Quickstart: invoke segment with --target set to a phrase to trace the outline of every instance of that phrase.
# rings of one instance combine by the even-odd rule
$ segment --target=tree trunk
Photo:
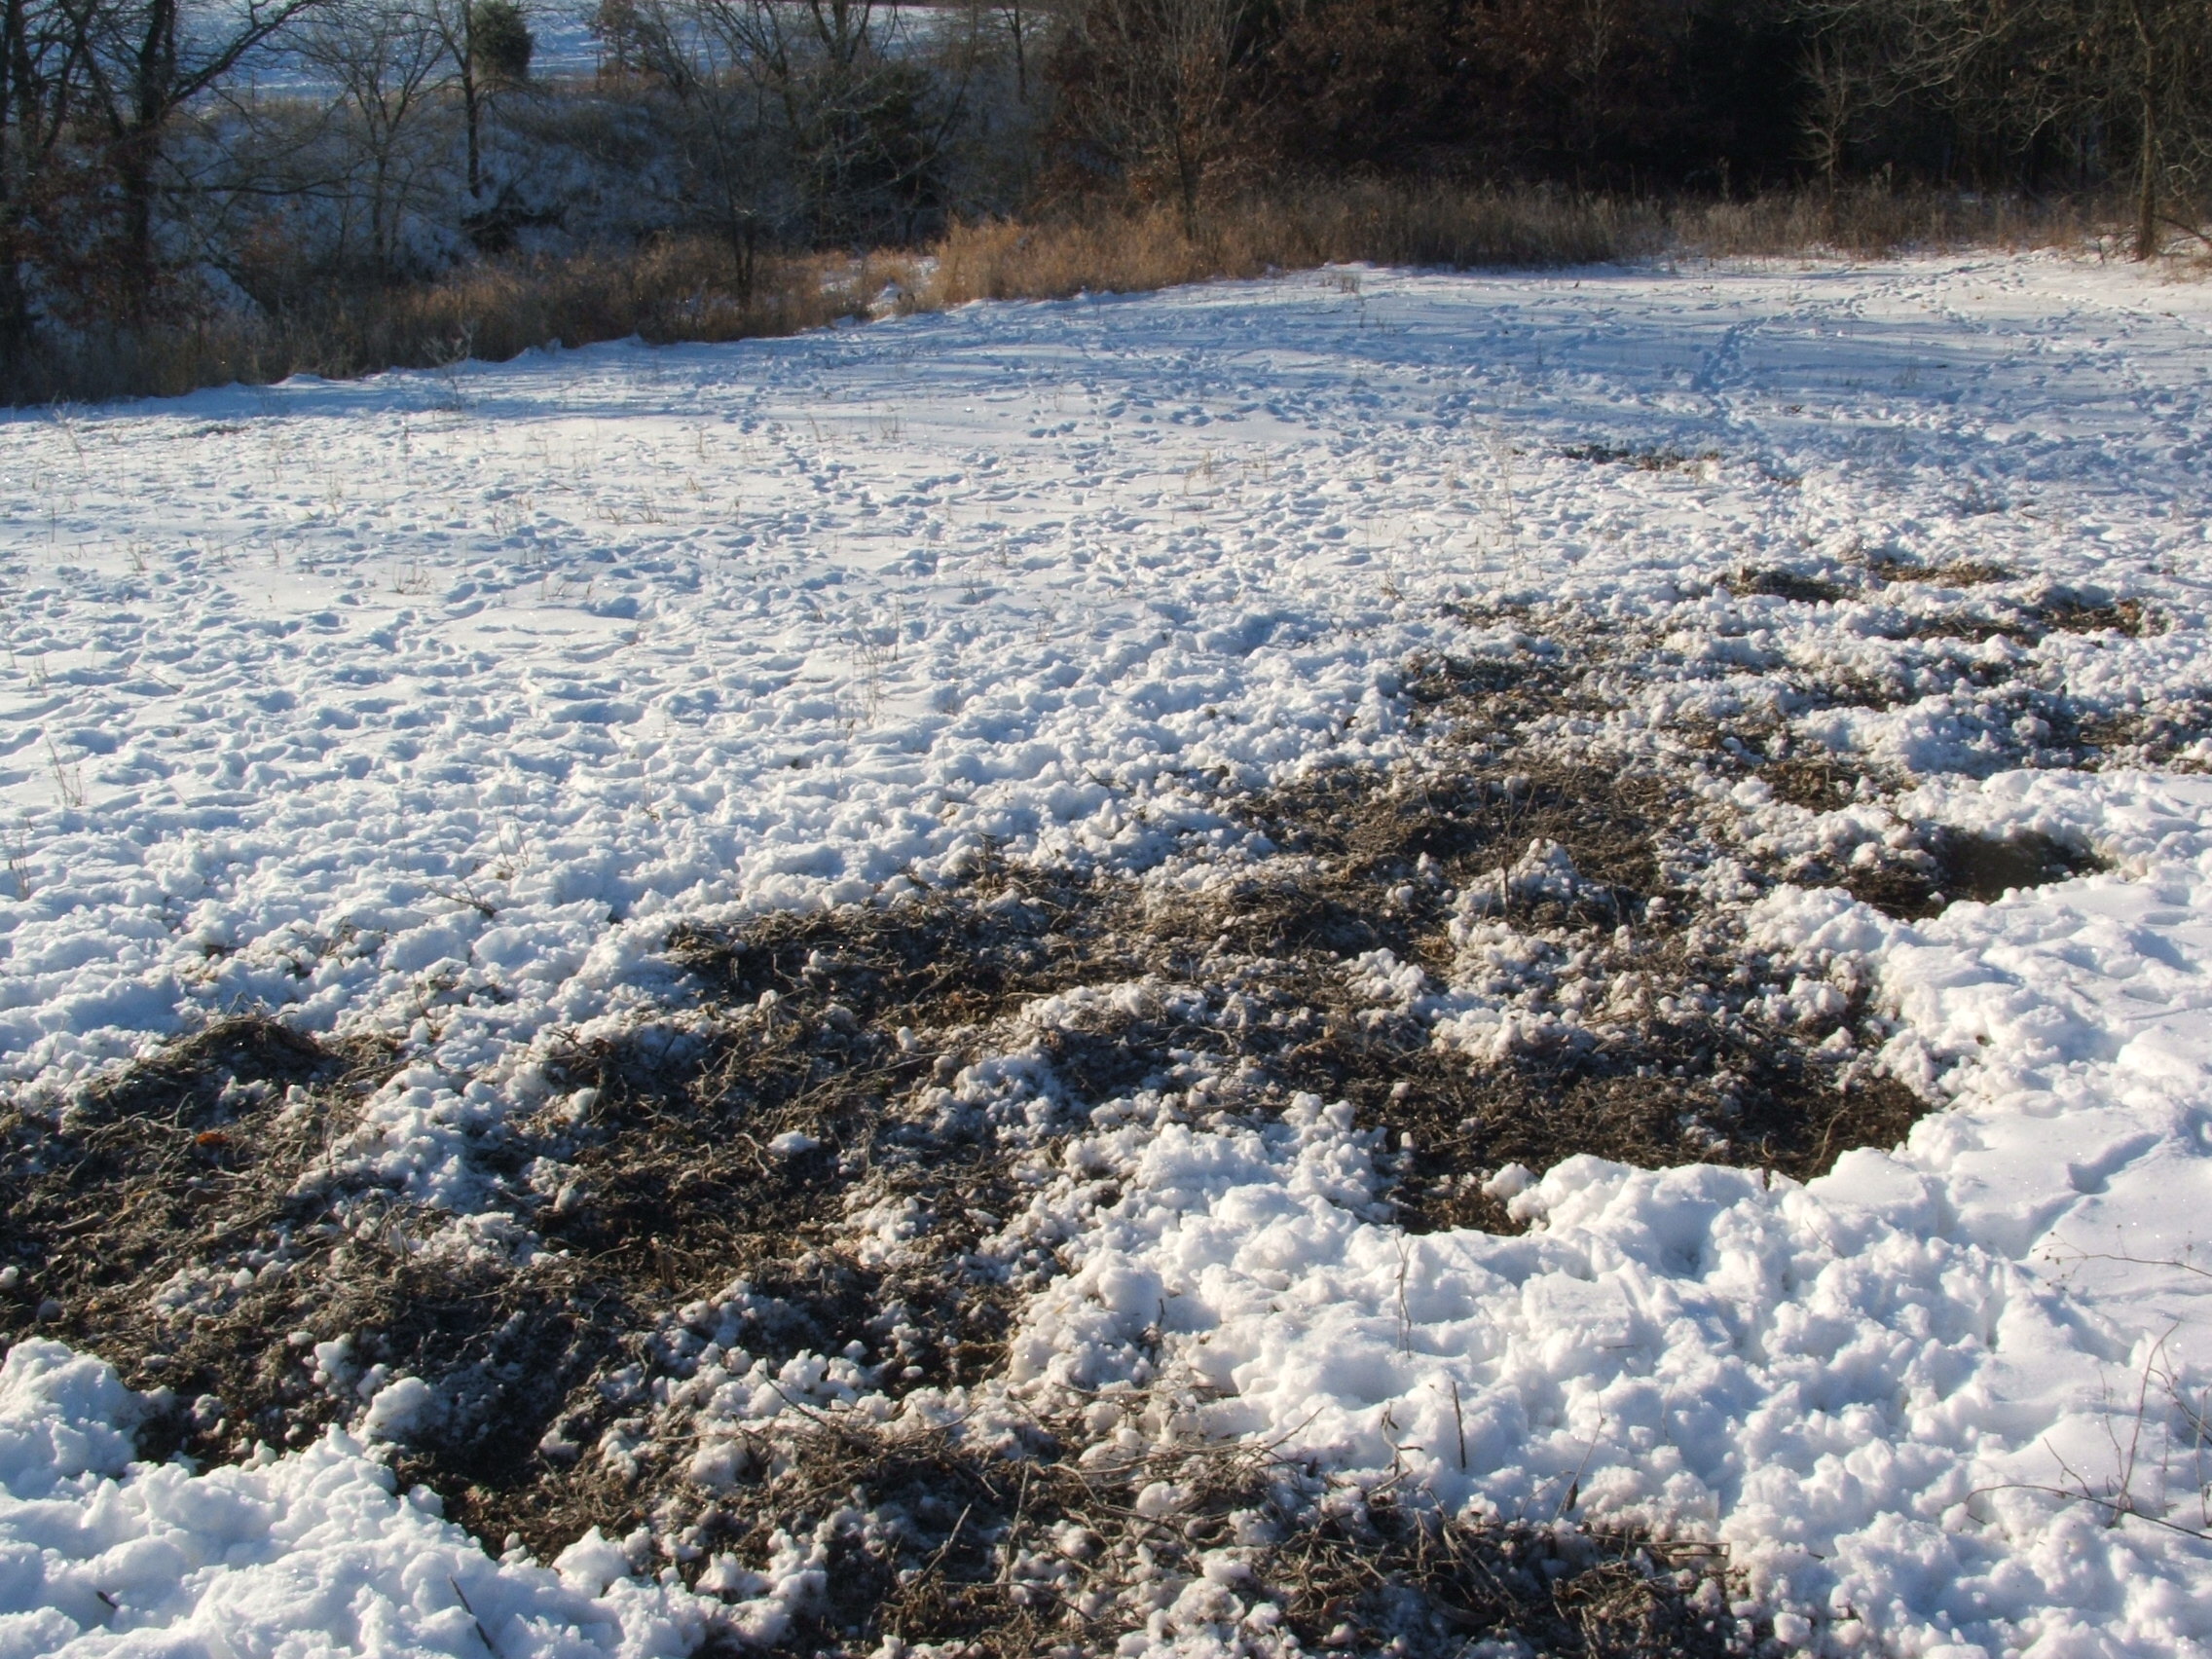
[[[129,322],[142,323],[152,308],[156,279],[154,210],[155,149],[158,141],[157,129],[134,123],[122,134],[111,150],[111,161],[122,207],[120,275]]]
[[[2140,110],[2139,170],[2134,256],[2139,262],[2154,259],[2158,247],[2157,213],[2159,191],[2160,129],[2157,80],[2159,66],[2157,31],[2148,11],[2149,0],[2132,0],[2131,11],[2141,50],[2138,91]]]
[[[2158,190],[2158,146],[2154,100],[2146,88],[2142,120],[2143,133],[2139,171],[2135,258],[2139,261],[2149,261],[2157,254],[2158,243],[2157,221]]]
[[[1176,136],[1174,164],[1185,235],[1188,241],[1195,243],[1198,236],[1198,200],[1202,182],[1203,159],[1186,126],[1179,126]]]
[[[18,166],[18,156],[26,157],[31,135],[18,116],[18,106],[29,107],[27,77],[24,0],[0,0],[0,357],[18,362],[29,334],[27,299],[20,272],[19,190],[27,166]]]
[[[126,120],[115,133],[110,155],[122,206],[122,275],[132,322],[143,322],[152,303],[157,276],[154,198],[162,135],[171,108],[175,81],[178,20],[176,0],[151,0],[136,54],[131,100]]]
[[[12,201],[0,198],[0,361],[19,362],[30,342],[31,324],[27,290],[22,278],[23,253],[17,206]]]
[[[472,201],[480,200],[482,193],[480,98],[471,61],[472,54],[465,32],[461,55],[462,61],[461,82],[464,111],[466,153],[466,185]]]

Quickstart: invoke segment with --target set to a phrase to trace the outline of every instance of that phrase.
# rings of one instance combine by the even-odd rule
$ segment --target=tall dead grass
[[[1709,258],[1835,255],[1876,259],[1974,247],[2009,250],[2087,245],[2112,230],[2119,213],[2102,200],[1896,191],[1879,186],[1828,192],[1811,191],[1768,195],[1742,202],[1709,202],[1677,204],[1668,210],[1663,251]]]
[[[1647,204],[1533,191],[1506,193],[1356,185],[1237,201],[1216,207],[1194,237],[1186,234],[1180,212],[1166,204],[1031,224],[997,222],[957,227],[934,248],[937,264],[927,297],[939,304],[957,304],[976,299],[1062,298],[1080,292],[1137,292],[1215,277],[1240,277],[1346,262],[1455,267],[1491,266],[1534,267],[1600,263],[1653,252],[1664,244],[1664,211]]]
[[[939,243],[927,301],[944,306],[978,299],[1060,298],[1084,291],[1135,292],[1215,277],[1245,277],[1337,263],[1541,269],[1661,257],[1894,256],[1901,252],[1977,246],[2012,248],[2077,244],[2090,240],[2102,220],[2091,205],[2080,203],[1867,190],[1781,194],[1739,203],[1639,200],[1530,189],[1509,191],[1358,183],[1245,199],[1216,207],[1196,237],[1186,236],[1179,213],[1165,205],[1034,224],[1001,222],[960,226]]]
[[[1141,292],[1201,280],[1356,262],[1437,267],[1549,268],[1664,257],[1888,256],[1913,249],[2070,245],[2088,241],[2112,216],[2093,203],[1862,190],[1784,194],[1738,203],[1651,201],[1556,191],[1346,182],[1221,202],[1193,236],[1172,207],[1140,205],[962,225],[929,248],[864,255],[770,256],[749,263],[724,244],[698,239],[544,259],[474,263],[430,282],[408,285],[276,284],[284,297],[253,313],[214,309],[198,320],[52,343],[0,367],[0,398],[18,403],[170,394],[234,382],[264,385],[300,373],[341,379],[391,367],[436,367],[467,357],[498,361],[551,342],[571,346],[634,336],[660,343],[787,335],[885,310],[931,311],[980,299],[1058,299],[1084,292]]]
[[[120,329],[47,347],[0,369],[0,396],[17,403],[172,395],[212,385],[273,383],[300,373],[341,380],[390,368],[445,366],[470,357],[497,362],[548,344],[576,346],[636,336],[653,343],[717,342],[798,333],[867,313],[888,287],[903,294],[915,282],[916,260],[897,254],[760,257],[749,267],[726,244],[684,239],[629,250],[594,249],[561,258],[478,263],[420,284],[298,286],[260,312],[219,311],[195,320],[135,331]]]

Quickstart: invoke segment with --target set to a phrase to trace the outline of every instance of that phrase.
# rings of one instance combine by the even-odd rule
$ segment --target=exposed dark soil
[[[2140,601],[2060,586],[2047,588],[2034,598],[1982,601],[1977,609],[1913,617],[1901,637],[1932,642],[1958,641],[1974,645],[2001,638],[2032,646],[2053,633],[2114,632],[2135,638],[2157,631],[2157,616]],[[1800,604],[1833,602],[1852,596],[1856,590],[1831,579],[1779,567],[1739,570],[1723,584],[1734,595],[1778,598]],[[1869,564],[1867,573],[1879,582],[1907,582],[1960,588],[2007,580],[2010,573],[1997,565],[1964,560],[1934,567],[1886,562]]]
[[[1311,1470],[1236,1447],[1189,1446],[1131,1458],[1070,1457],[1088,1435],[1074,1421],[1039,1425],[1015,1455],[979,1454],[940,1436],[859,1434],[826,1424],[788,1446],[778,1472],[746,1494],[745,1508],[829,1531],[831,1593],[788,1644],[802,1650],[848,1650],[876,1634],[958,1644],[977,1656],[1036,1654],[1126,1630],[1197,1579],[1203,1552],[1236,1548],[1249,1567],[1213,1594],[1246,1608],[1270,1604],[1306,1647],[1446,1657],[1487,1638],[1522,1641],[1541,1655],[1714,1656],[1751,1651],[1759,1635],[1728,1614],[1732,1582],[1723,1554],[1580,1527],[1565,1514],[1555,1525],[1466,1525],[1388,1495],[1334,1492]],[[1172,1504],[1140,1504],[1138,1494],[1153,1482],[1173,1483]],[[868,1516],[838,1528],[831,1516]]]
[[[1933,565],[1893,558],[1872,560],[1867,567],[1869,574],[1884,582],[1909,582],[1951,587],[1968,587],[2012,579],[2013,572],[2002,565],[1986,561],[1960,559]]]
[[[139,1387],[171,1387],[179,1409],[154,1430],[155,1447],[223,1456],[260,1437],[301,1441],[324,1415],[309,1397],[297,1351],[284,1345],[294,1314],[344,1291],[323,1278],[344,1235],[313,1190],[313,1172],[393,1061],[374,1045],[324,1045],[265,1018],[225,1019],[85,1092],[55,1117],[0,1105],[0,1260],[13,1279],[0,1298],[0,1330],[12,1338],[38,1326],[98,1350]],[[250,1352],[239,1348],[240,1329],[253,1333]]]
[[[2160,766],[2180,770],[2202,770],[2202,761],[2188,754],[2212,734],[2212,697],[2200,689],[2184,688],[2157,705],[2106,714],[2082,716],[2073,726],[2076,740],[2107,765]]]
[[[1709,450],[1692,454],[1664,446],[1614,446],[1598,441],[1565,448],[1560,453],[1567,459],[1602,464],[1623,464],[1638,470],[1654,472],[1679,470],[1719,459],[1719,452]]]
[[[1893,916],[1913,920],[1933,916],[1956,902],[1991,903],[2012,890],[2033,888],[2101,869],[2105,862],[2090,852],[2034,832],[2000,838],[1939,827],[1925,832],[1915,858],[1887,861],[1872,870],[1852,872],[1846,884],[1856,897]]]
[[[2157,614],[2139,601],[2059,588],[2049,590],[2037,599],[1987,603],[1978,612],[1956,612],[1920,618],[1913,625],[1911,637],[1930,640],[1954,639],[1976,643],[2003,638],[2032,646],[2053,633],[2084,634],[2109,631],[2135,638],[2157,632]]]
[[[1779,568],[1766,568],[1736,572],[1728,581],[1729,590],[1737,595],[1773,597],[1803,604],[1833,602],[1847,596],[1850,590],[1832,581]]]

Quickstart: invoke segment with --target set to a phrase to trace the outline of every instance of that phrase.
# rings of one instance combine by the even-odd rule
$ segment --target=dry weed
[[[1165,1607],[1289,1631],[1308,1646],[1425,1656],[1456,1654],[1487,1639],[1552,1655],[1721,1655],[1749,1651],[1758,1634],[1728,1611],[1736,1585],[1721,1552],[1567,1524],[1470,1523],[1386,1490],[1342,1486],[1255,1447],[1182,1443],[1113,1455],[1078,1416],[1037,1424],[1019,1448],[980,1453],[950,1434],[859,1427],[826,1420],[777,1444],[772,1473],[719,1508],[711,1536],[760,1545],[793,1516],[830,1541],[832,1591],[786,1645],[820,1652],[862,1652],[884,1640],[975,1657],[1093,1651]]]
[[[560,257],[484,259],[417,284],[348,283],[275,261],[240,276],[259,306],[247,313],[211,303],[189,321],[42,343],[0,368],[0,398],[18,403],[179,393],[205,385],[271,383],[300,372],[339,378],[397,367],[445,367],[468,357],[498,361],[558,341],[571,347],[638,335],[652,342],[720,341],[795,332],[884,310],[935,310],[977,299],[1058,299],[1084,292],[1137,292],[1218,277],[1249,277],[1344,262],[1456,268],[1560,267],[1656,257],[1885,255],[1915,248],[2072,245],[2089,239],[2105,216],[2096,203],[1865,190],[1775,195],[1738,203],[1628,199],[1539,188],[1491,189],[1442,182],[1321,181],[1209,203],[1195,232],[1169,207],[1089,203],[1028,220],[961,224],[933,245],[862,255],[787,253],[747,257],[712,239],[670,237],[630,248],[590,247]]]
[[[1624,464],[1640,471],[1655,472],[1683,470],[1720,459],[1719,452],[1711,450],[1690,454],[1668,447],[1626,447],[1594,442],[1565,448],[1561,453],[1567,459],[1604,464]]]
[[[1867,568],[1869,575],[1881,582],[1906,582],[1963,588],[2012,579],[2014,572],[1996,563],[1971,559],[1954,560],[1936,565],[1905,562],[1892,556],[1869,561]]]
[[[1767,1009],[1781,982],[1697,878],[1727,846],[1681,767],[1548,759],[1550,735],[1603,705],[1625,638],[1534,640],[1509,658],[1419,660],[1405,677],[1420,756],[1394,769],[1336,767],[1219,803],[1254,839],[1198,884],[989,860],[967,880],[899,903],[675,933],[695,1002],[545,1057],[543,1106],[480,1132],[469,1156],[521,1249],[457,1247],[453,1225],[355,1172],[343,1144],[391,1057],[311,1041],[264,1018],[216,1025],[52,1109],[12,1103],[0,1151],[6,1330],[46,1327],[118,1362],[135,1385],[175,1390],[150,1447],[221,1459],[351,1417],[380,1379],[409,1373],[431,1382],[441,1406],[389,1455],[482,1537],[556,1552],[588,1527],[651,1536],[693,1575],[719,1551],[756,1560],[777,1530],[830,1539],[832,1593],[785,1642],[792,1651],[866,1650],[886,1636],[992,1653],[1096,1649],[1197,1582],[1207,1558],[1236,1553],[1242,1601],[1268,1600],[1306,1642],[1442,1653],[1512,1630],[1547,1653],[1720,1652],[1741,1644],[1718,1566],[1569,1527],[1471,1527],[1235,1449],[1176,1442],[1171,1426],[1119,1464],[1109,1421],[1079,1413],[995,1446],[803,1408],[744,1430],[746,1473],[710,1480],[692,1460],[707,1421],[684,1388],[710,1347],[769,1363],[834,1355],[885,1398],[991,1379],[1019,1298],[1062,1269],[1048,1250],[1002,1260],[986,1244],[1025,1200],[1023,1161],[1103,1101],[1209,1075],[1238,1082],[1204,1109],[1263,1120],[1307,1091],[1355,1106],[1407,1229],[1515,1226],[1483,1188],[1509,1161],[1543,1168],[1580,1152],[1654,1166],[1709,1158],[1809,1177],[1851,1147],[1900,1139],[1925,1103],[1857,1061],[1888,1029],[1859,996],[1780,1022]],[[1929,831],[1874,867],[1770,872],[1837,883],[1901,914],[2079,871],[2079,849]],[[1549,1036],[1473,1052],[1372,982],[1363,962],[1417,969],[1437,987],[1483,971],[1467,954],[1503,939],[1521,954],[1525,1006]],[[1714,773],[1760,776],[1824,805],[1869,783],[1844,756],[1791,754],[1777,725],[1677,731]],[[1017,1051],[1050,1075],[1049,1111],[1014,1122],[956,1105],[945,1086],[975,1062]],[[1190,987],[1041,1022],[1038,1000],[1088,986]],[[893,1207],[916,1219],[897,1252],[866,1249],[853,1218]],[[1194,1495],[1168,1513],[1136,1494],[1163,1480]]]
[[[1832,603],[1847,596],[1848,590],[1833,581],[1780,568],[1763,568],[1737,571],[1726,583],[1728,590],[1738,595],[1779,598],[1801,604]]]

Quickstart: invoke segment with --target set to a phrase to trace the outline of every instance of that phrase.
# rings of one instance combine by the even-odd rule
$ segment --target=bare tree
[[[1567,32],[1569,42],[1565,63],[1571,86],[1572,144],[1580,167],[1594,164],[1611,113],[1615,65],[1623,50],[1628,24],[1622,0],[1575,0],[1574,5],[1559,7],[1556,23]]]
[[[992,8],[996,14],[1008,44],[1015,72],[1017,98],[1025,105],[1030,101],[1029,66],[1038,39],[1049,23],[1050,14],[1042,0],[1003,0]]]
[[[434,165],[434,157],[416,141],[451,68],[449,49],[437,18],[410,0],[351,0],[328,8],[304,28],[300,55],[333,86],[347,120],[350,158],[365,175],[360,188],[366,199],[370,262],[381,273],[391,276],[399,266],[399,240],[407,205],[416,196],[417,178]]]
[[[50,197],[57,151],[74,116],[83,47],[56,8],[27,0],[0,0],[0,352],[12,356],[26,347],[32,324],[30,286],[26,272],[38,213]]]
[[[2126,0],[2126,17],[2133,51],[2122,53],[2125,79],[2131,83],[2138,126],[2136,257],[2147,260],[2157,250],[2166,217],[2163,196],[2170,174],[2179,173],[2184,187],[2202,184],[2201,163],[2212,122],[2212,89],[2206,88],[2206,73],[2212,70],[2212,9],[2198,0]]]
[[[438,37],[452,71],[451,85],[460,92],[464,129],[466,185],[471,202],[481,203],[484,193],[483,134],[489,100],[494,92],[522,78],[532,50],[528,28],[514,0],[423,0],[424,12]]]
[[[765,229],[814,242],[871,236],[907,237],[933,200],[940,167],[963,111],[977,57],[973,40],[941,38],[962,19],[939,18],[923,32],[898,0],[629,0],[626,52],[682,105],[698,170],[723,204],[723,220],[748,248]]]
[[[1854,143],[1877,116],[1918,95],[1956,102],[1974,50],[1974,31],[1960,28],[1961,13],[1943,0],[1800,0],[1799,17],[1810,27],[1804,65],[1809,93],[1804,106],[1805,155],[1819,169],[1825,184],[1833,189]]]
[[[480,76],[474,37],[476,0],[426,0],[426,10],[453,74],[453,83],[461,99],[465,151],[465,183],[471,203],[481,203],[484,181],[482,133],[486,89]]]
[[[156,196],[161,182],[165,143],[180,111],[230,76],[241,62],[325,0],[246,0],[226,10],[193,11],[188,28],[182,0],[29,0],[51,7],[74,76],[73,112],[96,123],[102,132],[105,166],[115,182],[120,213],[120,271],[130,310],[141,317],[151,297],[160,264],[156,234]]]
[[[1962,134],[2024,152],[2054,137],[2083,155],[2104,152],[2109,135],[2120,135],[2132,185],[2135,255],[2146,260],[2157,251],[2175,196],[2206,186],[2206,152],[2212,141],[2212,8],[2202,0],[1803,0],[1799,14],[1815,29],[1810,66],[1816,92],[1809,138],[1816,150],[1834,157],[1852,121],[1918,100],[1944,112]]]
[[[745,63],[746,43],[714,26],[714,14],[702,17],[696,0],[619,0],[600,7],[598,29],[620,72],[653,90],[664,111],[678,170],[677,193],[687,222],[721,239],[734,257],[740,304],[751,305],[762,242],[772,239],[785,210],[776,187],[786,173],[774,114],[760,79]]]
[[[1082,0],[1067,24],[1064,89],[1066,113],[1077,129],[1129,178],[1161,177],[1171,189],[1180,206],[1187,234],[1197,235],[1198,202],[1209,176],[1230,146],[1251,0]]]

